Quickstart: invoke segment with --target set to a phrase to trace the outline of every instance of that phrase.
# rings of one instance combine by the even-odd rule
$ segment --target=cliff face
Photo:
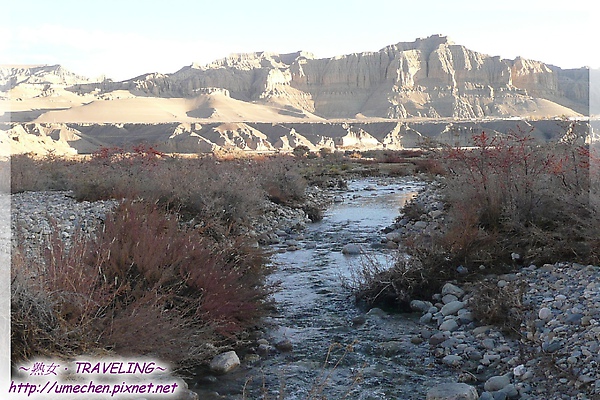
[[[586,112],[588,78],[584,70],[562,70],[537,61],[523,59],[507,60],[482,54],[453,43],[447,37],[436,35],[408,43],[403,42],[388,46],[377,52],[358,53],[323,59],[315,59],[310,53],[300,52],[288,54],[256,53],[233,55],[204,66],[192,65],[170,75],[150,74],[127,81],[115,83],[111,89],[122,88],[138,90],[157,96],[193,96],[205,88],[217,87],[228,90],[232,97],[239,100],[282,105],[310,112],[326,118],[377,117],[381,118],[440,117],[474,118],[488,116],[498,117],[515,116],[545,116]]]
[[[196,99],[219,92],[239,106],[241,101],[257,106],[269,106],[281,118],[343,119],[382,118],[396,119],[416,117],[432,118],[535,117],[574,116],[588,113],[589,83],[589,69],[566,70],[537,61],[523,59],[507,60],[470,50],[452,42],[446,36],[436,35],[427,38],[390,45],[376,52],[357,53],[321,59],[305,52],[282,54],[262,52],[232,55],[203,66],[194,64],[171,74],[151,73],[121,82],[106,80],[95,82],[71,73],[58,66],[20,67],[0,68],[0,101],[4,98],[2,91],[12,91],[12,97],[25,98],[63,96],[69,103],[48,105],[34,104],[30,108],[38,110],[56,109],[127,97],[175,98]],[[193,119],[215,119],[223,113],[215,108],[214,112],[187,110],[187,116]],[[271,121],[262,117],[242,118],[233,121]],[[33,120],[28,116],[36,114],[29,111],[19,121]],[[185,122],[175,112],[172,121]]]
[[[68,86],[77,84],[94,82],[93,80],[73,73],[58,65],[42,65],[38,66],[0,66],[0,91],[7,91],[19,85],[53,85]]]

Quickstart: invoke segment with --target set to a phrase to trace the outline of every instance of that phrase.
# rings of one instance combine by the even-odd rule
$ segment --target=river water
[[[281,289],[275,294],[276,314],[267,322],[266,339],[272,344],[287,340],[294,348],[289,352],[275,352],[252,364],[245,364],[235,372],[194,388],[202,399],[216,398],[235,399],[424,399],[429,388],[440,382],[450,380],[449,372],[439,367],[427,350],[427,344],[414,345],[409,340],[422,330],[416,315],[387,313],[362,309],[356,305],[348,290],[341,282],[352,278],[352,271],[365,262],[391,263],[393,254],[381,245],[382,229],[393,222],[403,204],[415,195],[422,183],[403,179],[362,179],[349,182],[349,190],[340,193],[344,200],[328,209],[323,220],[309,225],[306,231],[296,239],[299,250],[277,252],[272,259],[277,271],[272,275],[272,280],[280,282]],[[368,256],[348,256],[341,253],[344,244],[359,244]]]

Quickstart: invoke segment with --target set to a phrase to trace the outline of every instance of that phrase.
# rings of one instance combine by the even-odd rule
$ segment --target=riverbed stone
[[[443,304],[447,304],[458,300],[458,297],[452,294],[447,294],[442,297],[442,302]]]
[[[460,299],[465,293],[465,291],[461,288],[449,282],[442,287],[442,293],[441,291],[442,296],[450,294],[455,296]]]
[[[550,319],[550,317],[551,319],[553,314],[551,309],[547,307],[543,307],[539,310],[538,315],[538,317],[542,320],[546,321]]]
[[[509,375],[502,375],[500,376],[492,376],[485,382],[484,387],[485,391],[493,392],[500,391],[511,383]]]
[[[465,307],[465,303],[460,301],[453,301],[443,306],[440,311],[443,316],[452,315],[456,314],[459,310]]]
[[[404,236],[400,231],[392,231],[394,232],[387,233],[385,236],[386,240],[391,241],[397,243],[401,242]]]
[[[430,345],[435,346],[436,346],[446,341],[449,337],[447,333],[443,332],[438,332],[430,336],[428,340]]]
[[[417,221],[414,225],[415,229],[422,230],[426,229],[427,228],[429,224],[425,221]]]
[[[386,318],[388,315],[385,311],[379,308],[375,307],[373,307],[368,311],[366,315],[371,317]]]
[[[422,324],[427,324],[431,323],[433,316],[433,314],[429,312],[427,312],[420,317],[419,322],[424,323]]]
[[[451,354],[444,357],[443,356],[442,363],[443,363],[450,366],[458,366],[462,363],[463,359],[461,356]]]
[[[227,351],[229,352],[222,353],[218,355],[213,358],[210,364],[210,368],[213,372],[221,374],[225,374],[231,371],[240,366],[240,361],[238,356],[235,351]]]
[[[362,254],[363,251],[361,246],[356,244],[347,244],[343,246],[342,250],[342,254],[347,255],[358,255]]]
[[[426,400],[477,400],[479,397],[476,388],[470,385],[463,383],[445,383],[436,386],[429,390],[427,394]]]
[[[448,331],[452,332],[457,330],[459,328],[459,324],[457,323],[455,319],[449,319],[445,321],[438,328],[442,331]]]
[[[502,388],[499,392],[506,393],[506,394],[508,398],[513,398],[518,397],[519,393],[515,385],[511,383]]]
[[[432,303],[428,301],[416,300],[412,300],[410,303],[410,307],[413,311],[428,312],[431,307],[432,307]]]

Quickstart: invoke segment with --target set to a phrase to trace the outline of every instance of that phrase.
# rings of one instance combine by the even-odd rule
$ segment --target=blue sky
[[[117,80],[130,78],[148,72],[173,72],[193,62],[204,64],[232,53],[259,51],[288,52],[307,50],[321,57],[365,51],[376,51],[387,45],[440,33],[448,36],[455,42],[476,51],[505,58],[523,57],[542,61],[565,68],[574,68],[584,66],[600,67],[600,55],[596,49],[599,36],[592,27],[593,13],[590,0],[507,0],[503,1],[441,0],[351,0],[341,1],[313,0],[209,1],[175,0],[165,1],[111,0],[96,1],[48,0],[1,0],[4,17],[0,30],[0,64],[61,64],[74,72],[88,76],[106,75]]]

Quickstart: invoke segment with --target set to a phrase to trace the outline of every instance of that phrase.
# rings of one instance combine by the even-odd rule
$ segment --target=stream
[[[358,307],[342,281],[352,279],[352,271],[366,262],[391,263],[393,254],[381,244],[382,229],[393,222],[403,204],[415,195],[423,183],[400,178],[392,179],[373,178],[349,181],[347,190],[339,193],[343,201],[332,205],[326,212],[322,221],[308,225],[307,229],[295,239],[299,251],[284,251],[284,244],[272,258],[276,270],[271,279],[280,282],[281,288],[275,295],[276,314],[267,321],[265,337],[271,345],[283,341],[292,346],[292,351],[275,351],[250,363],[242,361],[242,367],[227,375],[204,382],[192,388],[203,399],[356,399],[364,400],[387,399],[424,399],[428,389],[437,384],[451,379],[448,371],[440,368],[428,351],[427,343],[416,345],[409,341],[422,330],[416,315],[404,314],[389,314],[377,309],[369,311]],[[343,246],[350,243],[360,245],[367,256],[341,254]]]

